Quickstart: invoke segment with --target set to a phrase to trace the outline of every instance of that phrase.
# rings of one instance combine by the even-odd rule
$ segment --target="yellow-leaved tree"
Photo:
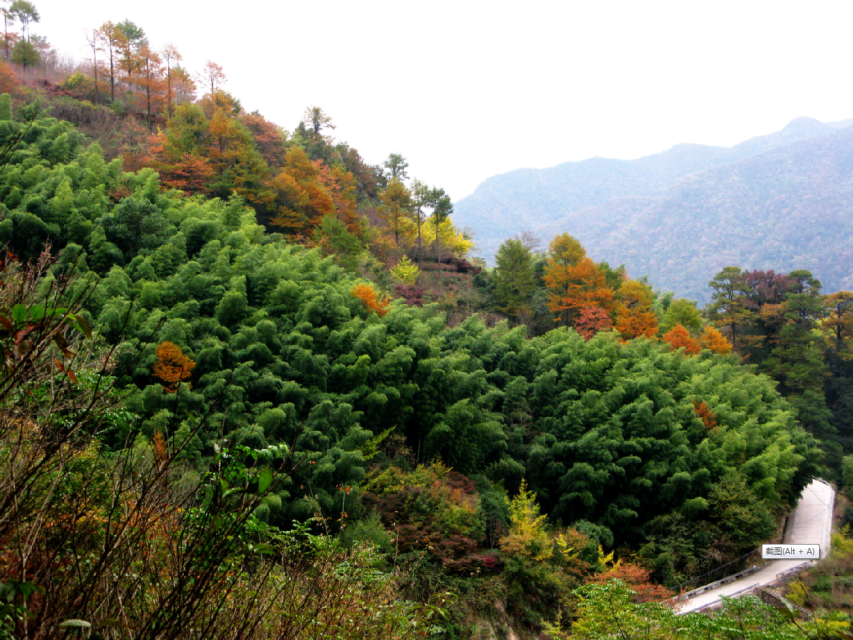
[[[407,285],[414,285],[419,275],[420,270],[416,265],[411,262],[407,256],[403,256],[398,262],[396,266],[390,269],[391,276]]]
[[[438,223],[438,243],[455,254],[462,257],[466,256],[475,244],[461,232],[457,230],[449,218],[445,218]],[[422,237],[425,245],[436,244],[436,225],[434,220],[431,218],[422,224]]]
[[[509,556],[520,556],[539,561],[549,560],[553,553],[553,543],[545,528],[546,515],[540,515],[540,509],[536,501],[536,494],[528,490],[526,481],[522,480],[518,494],[511,501],[507,499],[510,519],[510,528],[508,534],[499,540],[499,546],[502,552]]]
[[[702,344],[713,353],[725,355],[732,351],[732,346],[722,333],[712,326],[710,325],[705,327],[704,334],[702,338]]]

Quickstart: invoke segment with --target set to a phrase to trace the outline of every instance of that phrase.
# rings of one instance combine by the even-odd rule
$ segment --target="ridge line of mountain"
[[[472,229],[481,256],[490,262],[499,245],[525,228],[539,235],[543,248],[556,234],[567,232],[577,237],[594,259],[625,264],[631,277],[649,275],[651,284],[702,300],[707,298],[707,283],[721,267],[734,264],[749,268],[784,270],[802,268],[812,270],[829,291],[853,286],[853,252],[848,259],[843,243],[853,244],[853,228],[844,221],[853,210],[853,119],[828,124],[801,117],[774,134],[760,136],[728,148],[707,148],[700,145],[678,145],[665,152],[633,161],[593,159],[517,175],[509,180],[496,175],[455,206],[458,224]]]

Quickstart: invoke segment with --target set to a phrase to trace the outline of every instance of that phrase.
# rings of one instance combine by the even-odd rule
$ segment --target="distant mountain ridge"
[[[852,286],[853,259],[828,264],[853,241],[853,230],[844,220],[853,219],[850,192],[853,173],[853,119],[827,124],[811,118],[796,118],[779,132],[754,138],[729,148],[682,143],[664,152],[630,161],[599,158],[564,163],[548,169],[523,169],[492,177],[455,205],[457,223],[474,231],[480,255],[490,260],[502,242],[523,229],[533,229],[546,244],[556,233],[567,232],[577,237],[595,260],[626,264],[632,276],[648,275],[654,287],[705,300],[707,283],[722,266],[737,264],[746,268],[811,269],[829,291]]]

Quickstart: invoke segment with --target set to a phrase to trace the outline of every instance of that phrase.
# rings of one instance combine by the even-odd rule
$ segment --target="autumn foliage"
[[[511,501],[507,501],[511,525],[507,535],[500,539],[499,544],[502,552],[511,557],[520,555],[536,560],[547,560],[553,552],[550,538],[545,529],[546,516],[540,514],[540,508],[536,501],[536,494],[528,490],[526,481],[522,480],[518,495]]]
[[[568,324],[571,318],[577,317],[581,309],[588,307],[597,307],[608,313],[614,309],[613,291],[608,285],[603,270],[586,256],[585,250],[576,239],[565,233],[554,239],[550,246],[550,257],[545,270],[544,281],[549,290],[549,308],[555,315],[555,320]]]
[[[7,93],[12,94],[17,92],[17,83],[15,74],[10,65],[4,62],[0,62],[0,94]]]
[[[618,296],[621,302],[618,312],[616,328],[625,340],[637,338],[642,336],[651,339],[656,336],[658,329],[657,317],[652,308],[652,292],[648,286],[636,280],[629,280],[624,283],[619,292]]]
[[[152,442],[152,449],[158,469],[168,460],[168,454],[165,439],[162,432],[158,430],[154,435]]]
[[[732,345],[721,332],[712,326],[709,325],[705,327],[705,332],[702,341],[705,347],[713,353],[725,355],[730,353],[732,350]]]
[[[689,331],[680,324],[675,324],[677,325],[663,336],[663,340],[671,345],[672,349],[676,350],[683,347],[686,354],[693,355],[700,353],[701,349],[700,343],[691,337]]]
[[[551,307],[552,311],[575,311],[585,307],[596,307],[608,309],[613,307],[613,291],[607,287],[604,274],[590,258],[584,258],[577,263],[559,270],[552,270],[546,274],[545,280],[552,288]]]
[[[187,382],[191,379],[192,371],[196,363],[182,352],[179,346],[167,341],[160,344],[157,349],[157,361],[152,368],[153,375],[161,380],[164,390],[168,393],[175,393],[180,384]]]
[[[610,317],[606,311],[600,307],[589,306],[581,308],[579,316],[574,320],[574,329],[586,340],[591,339],[594,335],[600,331],[606,331],[612,329],[613,323]]]
[[[288,233],[305,235],[318,226],[323,217],[334,211],[334,199],[327,191],[321,179],[321,163],[312,162],[303,150],[298,147],[291,147],[287,152],[283,170],[270,183],[275,194],[274,209],[277,213],[269,219],[270,224]],[[323,178],[328,182],[334,182],[334,176],[323,172]],[[345,199],[340,190],[335,195]]]
[[[368,310],[376,312],[379,317],[385,316],[390,309],[390,300],[384,297],[380,298],[374,289],[369,284],[360,284],[354,286],[349,293],[354,297],[360,299]]]
[[[710,430],[717,426],[716,416],[707,405],[704,401],[693,400],[694,410],[696,414],[702,421],[705,427]]]
[[[634,602],[658,602],[672,596],[671,592],[664,586],[650,582],[651,570],[631,563],[617,562],[614,566],[602,573],[593,576],[590,582],[602,584],[618,579],[623,581],[635,594],[633,598]]]
[[[822,324],[822,328],[829,338],[829,344],[839,351],[842,344],[853,339],[853,292],[847,291],[842,291],[826,296],[824,304],[827,315]]]
[[[150,163],[159,172],[161,184],[165,187],[177,189],[191,193],[205,193],[207,185],[213,177],[214,171],[207,159],[187,152],[181,154],[172,147],[165,133],[159,132],[148,138]]]

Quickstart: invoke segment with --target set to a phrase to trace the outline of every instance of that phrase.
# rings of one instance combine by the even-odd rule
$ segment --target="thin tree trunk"
[[[92,47],[93,55],[93,70],[95,94],[94,99],[97,103],[98,95],[98,65],[97,61],[98,39],[98,33],[97,29],[92,29],[91,41],[88,36],[86,36],[88,44]]]
[[[422,247],[421,224],[421,211],[418,207],[417,216],[417,220],[418,242],[418,260],[419,266],[422,266]]]
[[[150,77],[146,85],[146,91],[147,111],[148,127],[149,133],[152,129],[151,100],[150,80]]]
[[[110,83],[111,97],[111,101],[115,101],[115,82],[114,61],[114,57],[112,45],[110,43],[110,53],[109,51],[110,59]]]
[[[171,70],[167,63],[167,89],[168,93],[167,95],[168,101],[167,105],[168,115],[170,119],[172,116],[172,98],[171,75]]]
[[[436,260],[437,260],[438,268],[437,272],[438,274],[439,280],[441,280],[441,262],[440,247],[439,222],[436,218],[435,229],[436,236],[435,238]]]

